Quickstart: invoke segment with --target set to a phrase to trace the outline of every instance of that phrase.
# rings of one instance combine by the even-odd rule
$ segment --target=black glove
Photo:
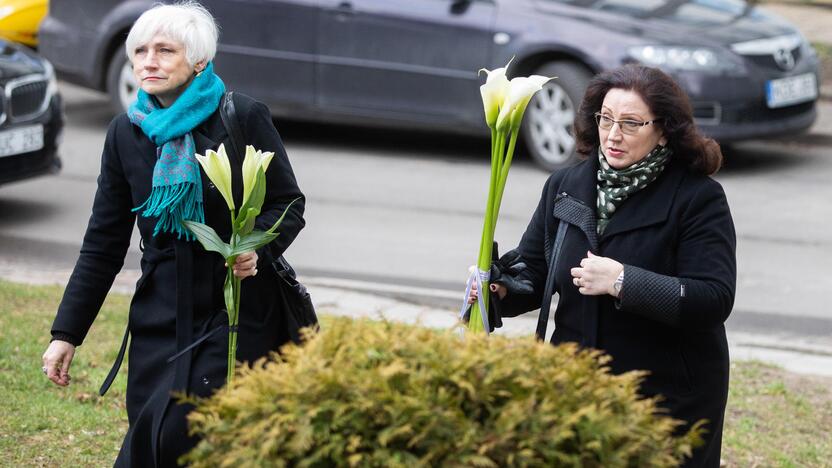
[[[517,275],[526,269],[526,265],[523,261],[517,249],[511,250],[501,257],[499,255],[497,242],[493,242],[492,255],[492,263],[490,271],[490,283],[503,285],[509,294],[533,294],[533,286],[531,281],[526,279],[516,279]],[[498,294],[489,290],[488,314],[489,332],[493,332],[497,328],[502,327],[501,301]],[[463,319],[467,323],[470,317],[471,306],[469,306]]]
[[[504,286],[509,294],[533,294],[533,285],[531,281],[527,279],[519,279],[516,277],[528,267],[517,249],[514,249],[507,252],[497,260],[492,262],[490,273],[490,282]],[[497,258],[497,245],[495,241],[493,253],[493,258]]]

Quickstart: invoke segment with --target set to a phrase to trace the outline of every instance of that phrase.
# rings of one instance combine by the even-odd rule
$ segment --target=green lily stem
[[[236,327],[238,323],[239,314],[240,280],[233,274],[233,267],[237,256],[227,257],[226,261],[228,270],[226,280],[226,285],[231,284],[232,293],[230,304],[226,296],[226,306],[228,317],[229,330],[228,339],[227,374],[226,385],[230,384],[233,379],[236,363],[237,335]],[[236,245],[238,235],[235,226],[235,214],[233,209],[229,210],[231,220],[232,232],[230,238],[230,244],[233,249]]]
[[[477,267],[480,271],[489,271],[492,259],[492,247],[496,222],[496,214],[500,210],[495,208],[495,204],[499,204],[498,194],[502,193],[501,180],[504,185],[505,178],[501,176],[507,169],[507,164],[510,164],[510,158],[504,160],[503,156],[506,142],[506,132],[492,129],[491,134],[492,138],[491,145],[492,149],[491,168],[491,176],[480,247],[478,258]],[[488,303],[490,298],[488,293],[484,295],[483,291],[488,291],[489,281],[482,281],[482,291],[477,292],[482,295],[482,300],[486,310],[480,310],[479,302],[473,303],[469,317],[468,328],[474,332],[484,331],[482,320],[482,314],[487,312]]]
[[[232,338],[232,328],[235,302],[233,298],[234,294],[233,290],[234,284],[233,273],[233,269],[230,265],[227,272],[227,276],[225,281],[226,285],[231,284],[232,290],[232,297],[230,302],[226,296],[226,307],[228,316],[229,330],[228,344],[227,363],[227,375],[226,384],[229,384],[233,378],[235,361],[235,351]]]
[[[494,200],[492,218],[493,223],[492,230],[492,234],[496,229],[496,223],[500,211],[501,203],[509,171],[512,161],[519,133],[519,127],[511,130],[509,146],[505,157],[505,161],[501,168],[501,172],[497,186],[497,193]]]

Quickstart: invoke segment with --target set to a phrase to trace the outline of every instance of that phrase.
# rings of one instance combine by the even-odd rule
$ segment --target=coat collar
[[[684,164],[672,159],[662,174],[653,182],[627,199],[611,219],[601,239],[609,238],[615,235],[666,221],[677,191],[686,171]],[[595,156],[572,168],[564,178],[559,191],[559,196],[566,194],[592,208],[586,216],[591,216],[592,220],[584,220],[583,226],[596,224],[597,174],[599,163]]]

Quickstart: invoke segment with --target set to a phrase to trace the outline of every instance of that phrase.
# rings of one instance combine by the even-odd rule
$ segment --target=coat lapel
[[[595,200],[597,196],[596,179],[598,160],[589,160],[579,165],[564,178],[553,205],[553,214],[555,218],[565,221],[581,230],[585,235],[590,244],[592,250],[597,252],[598,242],[596,227],[597,222],[596,217]]]
[[[683,164],[671,162],[657,179],[643,189],[637,192],[621,204],[620,208],[611,218],[602,237],[605,240],[615,235],[656,224],[663,223],[667,220],[675,195],[684,175],[684,169]]]

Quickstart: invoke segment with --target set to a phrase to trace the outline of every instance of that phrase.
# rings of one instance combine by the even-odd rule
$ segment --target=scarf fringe
[[[152,236],[156,236],[160,232],[166,232],[177,235],[178,240],[184,238],[189,241],[195,240],[194,236],[180,221],[185,220],[204,223],[204,216],[203,203],[199,194],[197,184],[187,182],[169,186],[157,186],[152,188],[151,194],[145,202],[131,211],[142,211],[141,215],[145,217],[159,217]]]

